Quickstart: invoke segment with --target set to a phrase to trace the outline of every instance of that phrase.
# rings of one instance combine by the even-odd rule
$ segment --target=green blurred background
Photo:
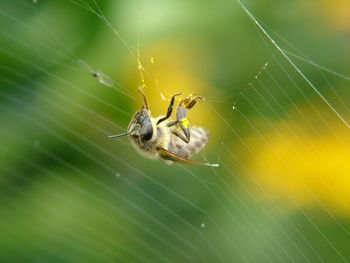
[[[350,5],[348,0],[282,0],[244,1],[245,5],[333,108],[333,111],[255,25],[236,1],[181,0],[177,1],[62,0],[1,0],[0,8],[0,262],[346,262],[350,261],[350,200],[349,129],[346,124],[350,119],[348,102],[350,98],[349,79]],[[193,92],[206,98],[189,113],[190,124],[207,128],[211,134],[209,145],[193,159],[221,164],[218,169],[175,164],[171,166],[139,157],[126,137],[108,141],[108,135],[125,132],[132,115],[140,108],[142,102],[136,90],[142,83],[138,63],[138,51],[153,116],[164,114],[172,94],[183,91],[186,96]],[[91,72],[76,62],[80,59],[117,82],[113,88],[101,84],[91,76]]]

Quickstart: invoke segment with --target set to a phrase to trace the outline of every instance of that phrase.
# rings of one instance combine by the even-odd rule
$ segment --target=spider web
[[[1,212],[1,262],[285,262],[348,262],[350,257],[347,245],[349,241],[349,115],[349,77],[341,72],[348,66],[344,58],[345,48],[337,35],[329,40],[294,20],[299,17],[286,11],[300,8],[300,3],[290,6],[283,0],[279,6],[273,1],[267,2],[283,9],[286,18],[280,23],[260,4],[224,1],[217,3],[193,1],[180,1],[173,3],[166,1],[127,1],[123,2],[86,0],[48,1],[15,1],[0,4],[1,34],[0,54],[1,108]],[[142,158],[132,148],[127,138],[108,140],[109,135],[125,132],[132,115],[142,104],[136,89],[144,86],[154,116],[165,114],[172,93],[183,92],[185,96],[193,92],[206,98],[191,110],[188,117],[191,124],[205,127],[211,134],[209,145],[195,160],[221,164],[219,168],[200,167],[175,164],[171,166]],[[334,60],[323,54],[330,51]],[[308,34],[322,42],[314,42]],[[301,44],[292,45],[294,39]],[[318,58],[320,63],[308,56]]]

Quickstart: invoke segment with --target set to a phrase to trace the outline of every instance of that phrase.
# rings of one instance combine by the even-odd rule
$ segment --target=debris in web
[[[111,78],[104,74],[100,72],[93,69],[92,68],[87,62],[81,59],[78,59],[77,62],[80,66],[86,70],[96,79],[97,79],[100,84],[110,87],[114,87],[115,85],[115,83]]]

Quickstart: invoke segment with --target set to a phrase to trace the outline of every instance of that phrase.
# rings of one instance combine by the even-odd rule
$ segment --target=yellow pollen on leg
[[[189,122],[187,118],[184,118],[182,119],[178,122],[182,123],[185,128],[188,128],[189,124]]]

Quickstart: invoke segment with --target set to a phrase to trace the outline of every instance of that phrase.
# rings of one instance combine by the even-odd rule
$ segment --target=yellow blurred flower
[[[249,139],[249,147],[253,147],[255,155],[251,157],[247,166],[250,183],[255,194],[264,200],[267,193],[274,201],[280,201],[283,208],[294,209],[318,206],[327,211],[349,215],[350,199],[350,130],[333,115],[321,113],[324,122],[318,117],[313,118],[310,109],[304,107],[302,111],[306,119],[302,119],[299,114],[292,112],[286,121],[273,123],[275,130]]]

